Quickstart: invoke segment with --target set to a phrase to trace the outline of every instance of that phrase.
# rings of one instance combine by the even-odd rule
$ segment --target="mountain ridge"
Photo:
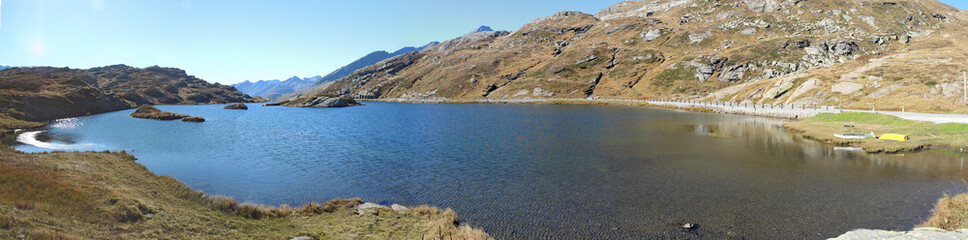
[[[363,56],[358,59],[323,76],[317,76],[300,79],[297,75],[286,80],[272,79],[274,80],[260,80],[253,82],[248,80],[238,83],[232,85],[244,93],[250,95],[263,97],[271,99],[283,99],[304,89],[321,85],[327,82],[341,78],[358,69],[401,54],[417,51],[419,51],[440,43],[435,41],[419,47],[414,47],[410,46],[399,49],[391,53],[384,50],[375,51]]]

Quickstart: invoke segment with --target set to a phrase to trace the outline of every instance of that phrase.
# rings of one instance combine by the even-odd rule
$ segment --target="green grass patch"
[[[950,123],[940,124],[902,119],[897,117],[887,115],[870,113],[843,113],[839,114],[823,113],[799,122],[786,123],[784,127],[800,133],[805,137],[839,145],[852,145],[861,146],[869,152],[898,152],[918,150],[928,147],[940,147],[958,150],[968,147],[968,124]],[[877,135],[888,133],[902,134],[910,136],[910,141],[891,141],[875,139],[838,139],[833,136],[837,133],[867,133],[872,131]]]
[[[822,113],[808,119],[808,121],[827,122],[847,122],[873,124],[888,125],[901,126],[916,123],[916,121],[906,120],[893,116],[881,114],[867,113],[858,113],[852,112],[850,113],[842,113],[838,114],[832,113]]]
[[[653,78],[652,84],[656,86],[669,87],[673,86],[674,83],[679,80],[686,80],[694,77],[693,72],[687,69],[683,68],[671,68],[663,71]]]

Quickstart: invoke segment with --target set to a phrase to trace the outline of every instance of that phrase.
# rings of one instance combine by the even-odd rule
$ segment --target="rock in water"
[[[232,104],[225,107],[223,108],[226,109],[231,109],[242,110],[246,110],[249,108],[243,103],[238,103],[236,104]]]
[[[363,105],[350,98],[337,97],[322,95],[324,96],[318,96],[304,100],[297,100],[289,101],[282,104],[288,106],[296,107],[317,108],[345,107],[351,106]]]
[[[170,112],[164,112],[150,105],[142,105],[134,112],[130,114],[133,117],[138,118],[160,120],[172,120],[181,119],[186,117],[190,117],[189,115],[179,114],[174,113]]]
[[[140,113],[138,114],[145,113],[159,113],[162,111],[151,105],[140,105],[134,113]]]
[[[205,119],[201,117],[195,116],[189,116],[191,117],[187,117],[180,119],[184,122],[205,122]]]
[[[695,224],[689,223],[687,223],[681,226],[681,228],[685,230],[691,230],[697,227],[697,225]]]

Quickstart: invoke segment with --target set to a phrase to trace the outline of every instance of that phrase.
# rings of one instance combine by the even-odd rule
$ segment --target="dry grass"
[[[932,216],[925,222],[919,225],[922,227],[934,227],[948,230],[952,230],[968,228],[968,194],[961,194],[953,196],[946,194],[943,198],[939,199],[932,211]]]
[[[441,234],[454,239],[490,239],[485,232],[457,224],[457,218],[453,211],[427,207],[415,207],[408,211],[381,211],[376,214],[356,215],[355,209],[362,201],[358,199],[339,199],[321,204],[311,203],[296,208],[285,206],[274,207],[238,202],[232,198],[208,195],[190,188],[171,177],[154,175],[143,166],[135,162],[133,156],[122,153],[66,153],[22,154],[8,148],[0,149],[0,239],[28,238],[33,239],[287,239],[298,236],[310,236],[320,239],[430,239]]]

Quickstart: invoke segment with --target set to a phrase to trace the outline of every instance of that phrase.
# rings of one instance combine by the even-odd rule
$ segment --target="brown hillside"
[[[703,98],[709,100],[774,103],[803,103],[868,105],[872,102],[887,106],[908,102],[929,112],[955,108],[954,83],[959,82],[966,52],[960,45],[967,32],[964,14],[935,0],[852,1],[840,0],[661,0],[657,1],[621,2],[594,15],[577,12],[563,12],[533,21],[514,32],[482,32],[465,35],[419,52],[401,55],[362,69],[342,79],[324,85],[303,95],[327,94],[373,98],[439,99],[520,98]]]
[[[181,69],[155,67],[137,68],[121,65],[88,69],[78,69],[43,67],[13,68],[0,71],[0,124],[4,129],[37,127],[38,125],[23,121],[36,122],[120,110],[134,107],[145,104],[207,104],[237,102],[249,102],[257,100],[239,92],[234,87],[210,83],[187,74]]]

